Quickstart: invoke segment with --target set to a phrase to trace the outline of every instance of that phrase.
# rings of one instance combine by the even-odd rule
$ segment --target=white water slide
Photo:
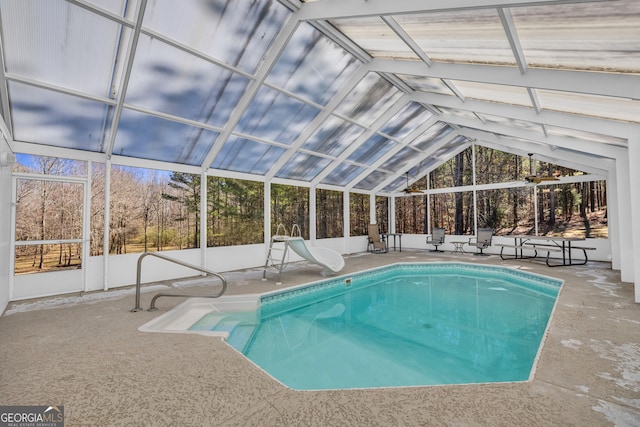
[[[344,259],[340,253],[329,248],[317,247],[308,247],[302,237],[290,237],[287,242],[288,246],[296,253],[307,261],[314,263],[323,267],[322,275],[325,275],[341,271],[345,265]]]

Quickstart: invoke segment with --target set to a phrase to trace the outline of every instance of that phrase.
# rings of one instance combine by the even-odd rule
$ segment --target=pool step
[[[228,333],[227,342],[232,346],[240,351],[242,351],[252,336],[255,329],[255,325],[246,322],[234,316],[229,316],[222,313],[218,315],[211,315],[207,316],[189,329],[193,330],[208,331],[224,332]]]
[[[239,351],[243,351],[247,344],[251,339],[255,330],[255,325],[238,324],[230,334],[227,341],[230,345]]]

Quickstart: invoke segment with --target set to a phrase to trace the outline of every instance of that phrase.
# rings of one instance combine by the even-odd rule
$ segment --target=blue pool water
[[[230,332],[228,342],[282,383],[292,388],[306,390],[428,385],[490,382],[523,381],[529,377],[562,281],[502,267],[449,263],[445,264],[399,264],[261,296],[260,313],[227,313],[221,321],[219,312],[205,316],[190,329],[225,330]]]

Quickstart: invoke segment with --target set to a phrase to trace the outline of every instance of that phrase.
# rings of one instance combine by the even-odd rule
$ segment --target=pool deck
[[[357,254],[347,257],[344,274],[395,262],[456,261],[510,266],[565,280],[532,381],[527,382],[360,390],[296,391],[284,387],[219,339],[197,335],[138,332],[138,327],[178,304],[183,299],[159,298],[159,311],[130,313],[135,301],[132,288],[12,303],[0,319],[0,405],[64,405],[66,426],[106,426],[117,425],[156,426],[554,426],[640,426],[640,305],[633,302],[633,284],[620,282],[619,272],[612,271],[607,263],[591,262],[584,266],[550,268],[536,262],[518,260],[502,261],[499,256],[479,256],[407,250],[385,254]],[[284,285],[276,286],[275,272],[270,272],[268,282],[261,282],[262,269],[224,274],[230,282],[228,294],[258,293],[321,279],[318,267],[299,262],[283,273]],[[147,287],[141,297],[145,309],[158,289],[172,284],[168,282]],[[205,294],[208,290],[200,284],[181,285],[179,290]]]

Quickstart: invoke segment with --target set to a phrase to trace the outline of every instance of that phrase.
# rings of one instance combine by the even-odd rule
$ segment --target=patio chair
[[[493,233],[493,228],[479,228],[477,234],[475,238],[474,237],[470,238],[468,244],[471,246],[475,246],[479,251],[473,255],[488,255],[482,251],[487,248],[492,245],[491,244]],[[471,242],[474,238],[476,242]]]
[[[378,224],[369,224],[368,229],[368,251],[375,253],[387,253],[387,246],[385,241],[382,237],[380,233]]]
[[[444,228],[432,228],[432,234],[426,238],[426,244],[431,245],[436,247],[430,250],[432,252],[444,252],[440,250],[439,251],[438,246],[445,244],[445,234],[446,232]]]

